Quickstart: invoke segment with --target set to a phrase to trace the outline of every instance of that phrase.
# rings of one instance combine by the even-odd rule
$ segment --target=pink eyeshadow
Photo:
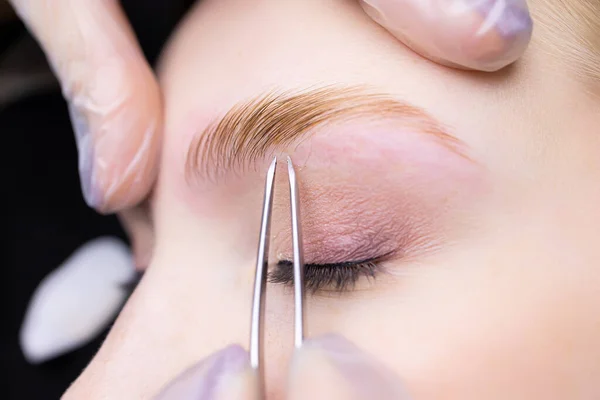
[[[301,185],[302,211],[306,263],[332,263],[367,260],[391,253],[399,257],[411,257],[437,248],[441,242],[448,214],[469,204],[482,189],[485,175],[480,165],[443,145],[434,137],[408,130],[394,129],[380,125],[368,124],[364,126],[354,125],[346,129],[330,129],[303,142],[290,152],[297,167]],[[274,245],[281,258],[289,258],[290,234],[287,221],[288,201],[286,197],[277,199],[278,219],[285,221],[285,227],[273,230],[277,237]]]

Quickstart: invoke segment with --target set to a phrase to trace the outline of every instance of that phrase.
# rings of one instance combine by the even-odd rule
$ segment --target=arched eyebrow
[[[271,92],[235,106],[220,119],[209,125],[193,139],[186,157],[186,180],[199,179],[215,180],[231,171],[242,173],[279,150],[283,150],[313,134],[320,127],[335,123],[346,122],[356,119],[399,119],[403,125],[415,126],[415,130],[433,138],[446,147],[463,157],[468,158],[464,151],[464,143],[446,132],[438,121],[422,109],[384,94],[373,92],[363,87],[346,87],[328,86],[320,88],[296,92]]]

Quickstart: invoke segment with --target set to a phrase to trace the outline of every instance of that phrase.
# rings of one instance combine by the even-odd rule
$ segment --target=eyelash
[[[356,283],[360,278],[375,279],[377,275],[381,272],[383,267],[379,264],[377,259],[354,262],[347,262],[328,264],[306,264],[304,267],[304,285],[306,290],[312,293],[328,289],[339,292],[343,292],[353,289]],[[269,282],[274,283],[292,286],[294,281],[293,274],[293,264],[291,261],[283,260],[275,265],[275,270],[269,273]]]

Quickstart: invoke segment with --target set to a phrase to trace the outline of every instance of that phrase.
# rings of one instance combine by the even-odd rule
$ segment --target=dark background
[[[3,316],[1,325],[0,358],[2,365],[0,399],[58,399],[68,386],[82,371],[100,346],[106,332],[84,348],[38,366],[29,365],[22,355],[18,341],[19,330],[31,295],[43,277],[65,260],[82,244],[96,237],[108,234],[125,237],[115,217],[103,217],[88,208],[83,201],[79,185],[76,148],[65,103],[59,90],[26,97],[0,110],[0,185],[2,189],[1,226],[2,230],[1,285]],[[192,0],[126,0],[121,2],[130,19],[145,54],[150,62],[154,63],[171,31],[193,2]],[[0,26],[0,56],[15,41],[27,34],[21,22],[15,21]]]

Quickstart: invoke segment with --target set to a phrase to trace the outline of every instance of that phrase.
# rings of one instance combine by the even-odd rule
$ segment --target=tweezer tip
[[[295,175],[295,170],[293,164],[293,162],[290,156],[288,155],[287,157],[288,173],[293,176]]]
[[[267,178],[269,179],[269,176],[273,175],[278,161],[276,155],[272,160],[269,166],[267,174]]]

